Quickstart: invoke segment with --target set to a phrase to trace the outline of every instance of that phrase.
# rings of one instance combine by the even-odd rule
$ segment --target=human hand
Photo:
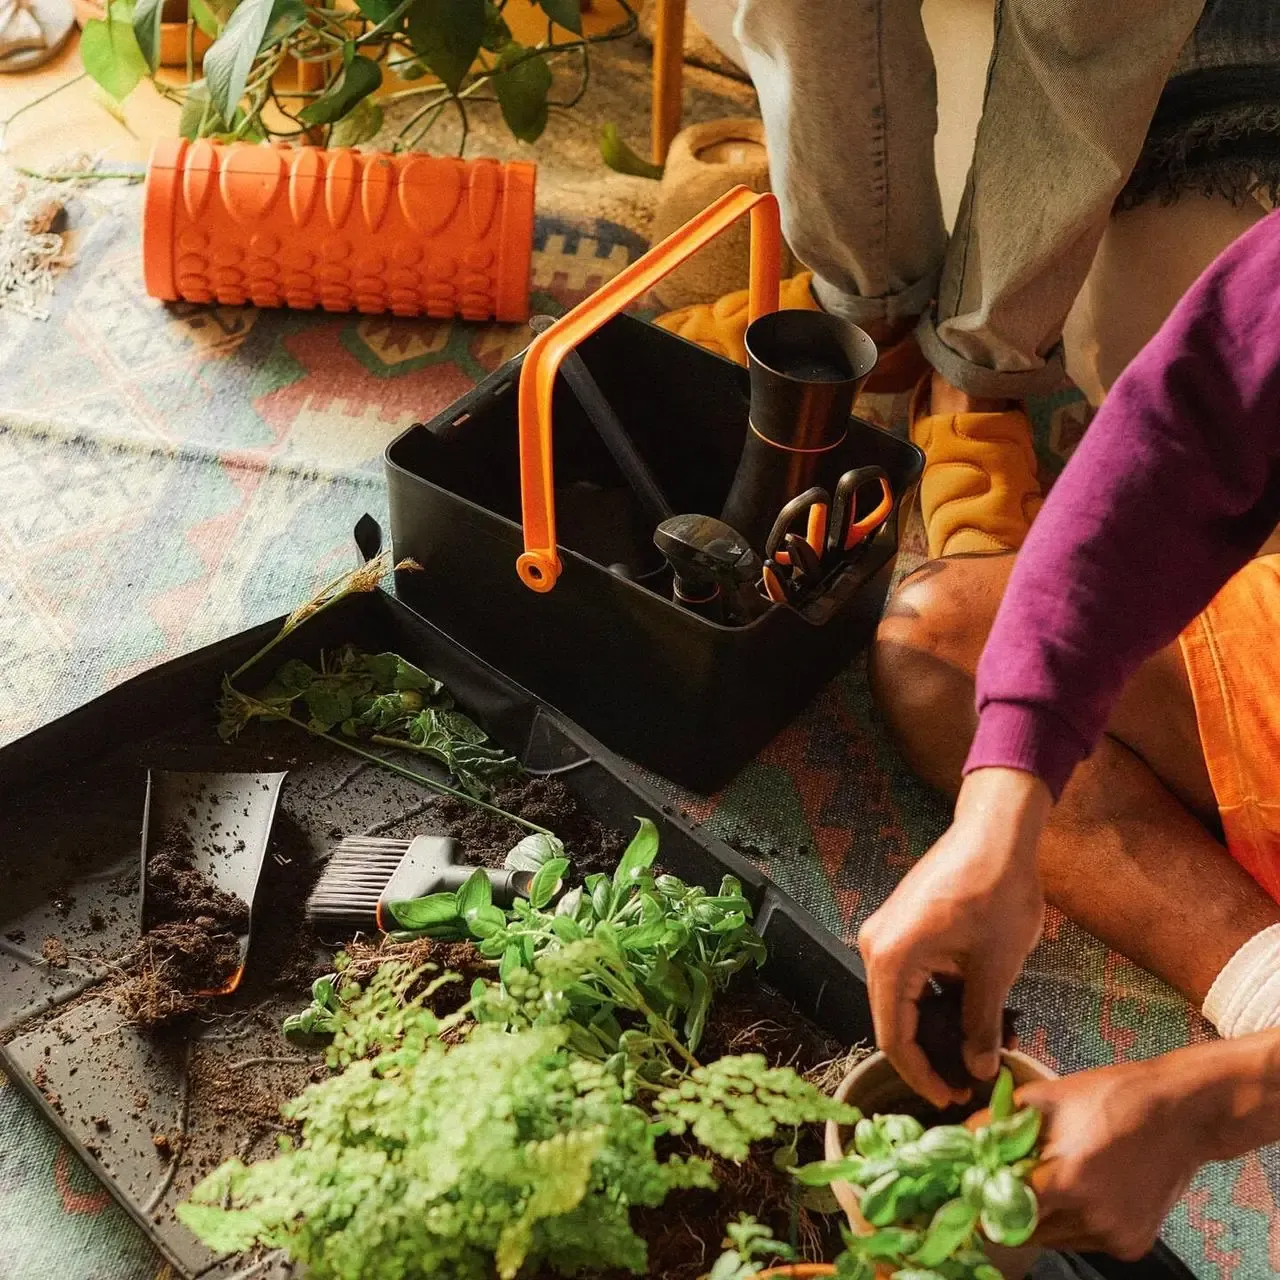
[[[1200,1138],[1203,1129],[1191,1113],[1198,1104],[1197,1092],[1174,1066],[1176,1054],[1166,1058],[1099,1069],[1023,1086],[1015,1095],[1016,1106],[1035,1106],[1042,1114],[1040,1161],[1027,1181],[1038,1198],[1040,1221],[1032,1242],[1047,1247],[1103,1251],[1123,1260],[1138,1260],[1152,1247],[1163,1221],[1206,1156]],[[969,1120],[971,1125],[985,1123],[985,1112]]]
[[[909,1086],[939,1107],[965,1100],[967,1094],[950,1087],[933,1071],[916,1040],[919,999],[932,976],[963,980],[964,1061],[976,1079],[991,1079],[998,1070],[1004,1000],[1024,960],[1038,938],[1042,926],[1044,902],[1035,852],[1052,801],[1046,786],[1034,776],[1021,771],[995,768],[974,771],[961,786],[952,826],[904,878],[888,901],[864,925],[857,940],[865,963],[877,1040]]]

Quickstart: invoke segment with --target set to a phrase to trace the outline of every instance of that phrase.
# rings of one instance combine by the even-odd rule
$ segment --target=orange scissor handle
[[[528,349],[521,371],[518,400],[524,551],[517,561],[517,571],[524,585],[541,593],[552,589],[563,567],[557,552],[554,499],[552,424],[552,395],[557,372],[566,355],[743,215],[751,215],[749,313],[751,321],[778,309],[781,235],[776,197],[740,186],[723,196],[616,276],[535,339]]]
[[[887,474],[879,466],[864,466],[844,474],[838,483],[831,519],[828,550],[850,551],[855,548],[888,519],[894,508],[895,499]],[[870,481],[878,481],[881,493],[880,500],[874,510],[860,520],[853,520],[857,491]],[[833,545],[839,539],[839,546]]]

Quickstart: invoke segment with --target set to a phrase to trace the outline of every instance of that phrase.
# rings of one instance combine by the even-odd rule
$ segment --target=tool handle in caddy
[[[751,221],[749,312],[752,320],[778,309],[781,235],[776,197],[740,187],[728,193],[604,285],[597,292],[533,340],[522,367],[519,388],[519,433],[524,550],[517,562],[517,572],[524,585],[539,593],[552,590],[562,569],[556,538],[552,424],[552,401],[556,374],[568,354],[739,218],[749,214]]]

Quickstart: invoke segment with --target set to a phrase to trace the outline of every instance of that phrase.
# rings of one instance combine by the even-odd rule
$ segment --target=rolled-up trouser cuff
[[[893,324],[922,315],[928,308],[936,293],[939,272],[935,272],[909,286],[899,293],[877,297],[866,297],[838,288],[815,274],[812,286],[813,293],[822,309],[859,325],[879,320]]]
[[[1048,352],[1043,367],[1031,370],[999,371],[977,364],[948,347],[938,335],[931,309],[926,309],[921,315],[916,330],[916,336],[922,352],[932,367],[953,386],[973,396],[999,399],[1024,400],[1031,396],[1048,395],[1068,384],[1061,341]]]

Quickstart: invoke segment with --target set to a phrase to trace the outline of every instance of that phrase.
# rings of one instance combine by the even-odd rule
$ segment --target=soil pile
[[[240,938],[249,926],[249,906],[241,899],[220,889],[194,867],[191,847],[185,832],[177,829],[163,832],[147,863],[146,916],[150,927],[121,966],[123,974],[110,993],[131,1024],[152,1028],[201,1007],[210,993],[224,986],[240,964]]]

